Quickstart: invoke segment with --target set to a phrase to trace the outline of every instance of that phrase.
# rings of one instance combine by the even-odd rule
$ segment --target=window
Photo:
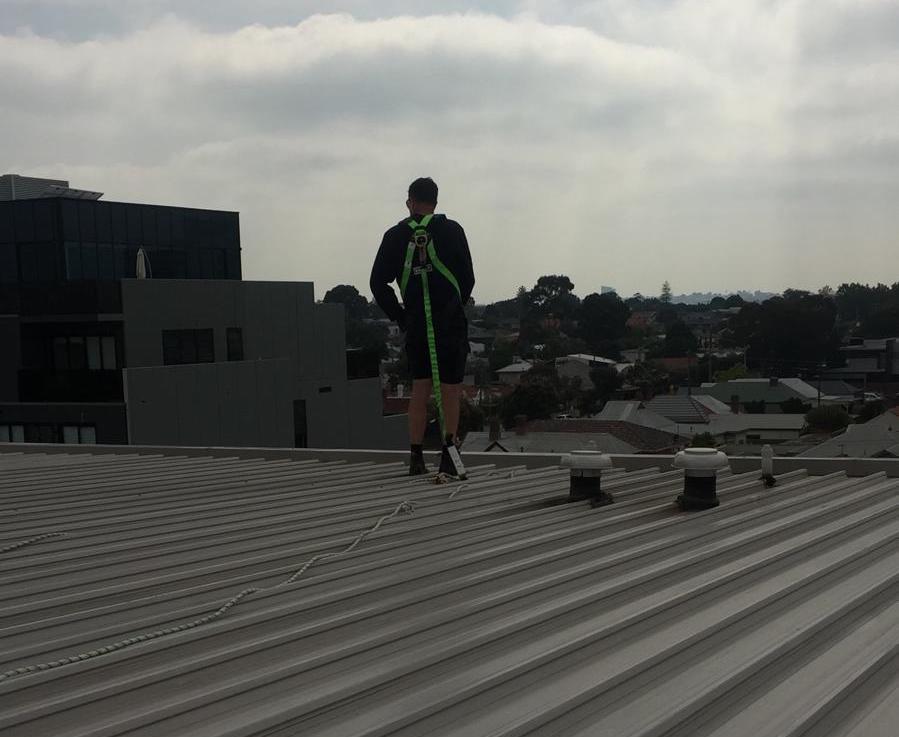
[[[97,251],[98,257],[98,275],[101,280],[111,280],[115,278],[114,255],[112,244],[100,244]]]
[[[92,280],[97,278],[98,271],[97,268],[97,249],[95,243],[84,243],[81,248],[82,256],[82,266],[83,278]]]
[[[83,274],[81,262],[81,250],[79,244],[74,242],[65,242],[65,249],[66,276],[68,280],[79,280],[83,278]]]
[[[14,283],[18,282],[18,272],[15,246],[10,243],[8,244],[0,244],[0,283]]]
[[[87,367],[91,370],[98,370],[102,368],[102,362],[99,336],[90,336],[86,338],[87,358]]]
[[[212,329],[189,329],[185,330],[166,330],[162,331],[163,349],[163,365],[172,365],[214,362],[214,335]]]
[[[10,425],[0,425],[0,442],[4,442],[23,443],[25,435],[24,432],[24,425]]]
[[[244,355],[242,337],[242,328],[233,327],[226,330],[227,348],[227,361],[240,361],[244,360]]]
[[[118,368],[116,346],[116,339],[112,336],[103,336],[101,339],[101,345],[102,367],[106,370],[113,370]]]
[[[57,371],[80,370],[112,370],[117,368],[116,339],[112,336],[71,336],[67,337],[55,337],[52,341],[53,368]]]
[[[96,431],[94,425],[64,425],[62,435],[64,444],[96,444]]]

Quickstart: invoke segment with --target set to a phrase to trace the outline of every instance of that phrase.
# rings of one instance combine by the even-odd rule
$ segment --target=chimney
[[[740,399],[739,395],[733,394],[730,398],[730,404],[731,410],[733,414],[740,414]]]
[[[728,457],[723,453],[711,448],[688,448],[676,454],[673,465],[684,470],[684,491],[675,501],[682,511],[710,509],[719,506],[719,501],[716,490],[717,474],[718,470],[729,465]]]
[[[396,394],[397,398],[403,398],[404,396],[404,390],[405,388],[403,383],[398,383],[396,389]]]
[[[570,468],[570,488],[568,502],[589,500],[593,508],[614,503],[613,495],[601,490],[601,478],[603,470],[612,468],[612,462],[609,456],[594,450],[576,450],[561,458],[560,466],[564,468]]]
[[[777,386],[779,382],[777,377],[770,377],[769,380],[769,386],[771,387],[775,387]]]

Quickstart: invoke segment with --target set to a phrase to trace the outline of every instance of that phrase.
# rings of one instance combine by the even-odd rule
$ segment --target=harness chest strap
[[[400,281],[400,292],[404,298],[410,275],[412,274],[415,249],[420,245],[425,248],[429,261],[438,272],[451,283],[461,300],[461,291],[458,281],[446,265],[439,259],[432,239],[426,229],[432,218],[432,213],[424,216],[417,223],[413,218],[406,222],[414,233],[407,247],[403,270]]]

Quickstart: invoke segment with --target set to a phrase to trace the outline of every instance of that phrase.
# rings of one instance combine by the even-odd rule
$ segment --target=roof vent
[[[561,458],[560,466],[570,468],[570,489],[568,501],[576,501],[589,500],[592,507],[603,506],[614,502],[613,496],[601,490],[601,478],[603,470],[613,468],[611,458],[601,452],[593,450],[576,450]]]
[[[699,510],[717,507],[720,503],[716,490],[717,474],[718,470],[729,466],[728,457],[723,453],[711,448],[689,448],[677,453],[673,464],[675,468],[683,468],[685,472],[684,491],[675,501],[682,510]]]
[[[773,473],[774,465],[774,453],[771,444],[765,444],[761,450],[761,478],[768,489],[776,484],[776,480]]]

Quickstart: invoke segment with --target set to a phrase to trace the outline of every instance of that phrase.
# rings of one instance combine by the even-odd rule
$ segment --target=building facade
[[[404,418],[382,419],[380,382],[376,368],[367,374],[356,369],[348,377],[342,306],[315,304],[312,283],[242,282],[238,213],[57,197],[37,197],[0,202],[0,441],[133,444],[359,447],[365,434],[365,447],[401,447],[405,442]],[[146,254],[151,279],[135,279],[138,249]]]

